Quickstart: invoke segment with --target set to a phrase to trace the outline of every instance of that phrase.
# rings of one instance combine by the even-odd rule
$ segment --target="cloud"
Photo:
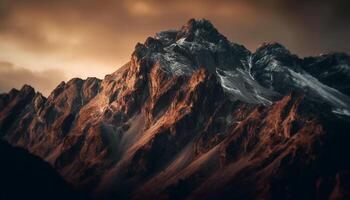
[[[80,77],[95,76],[102,78],[104,74],[111,73],[128,61],[136,43],[142,42],[148,37],[162,30],[180,28],[189,18],[206,18],[212,21],[218,30],[234,42],[242,44],[253,51],[262,43],[266,41],[275,41],[283,44],[292,51],[302,56],[313,55],[333,51],[342,51],[350,53],[350,25],[350,12],[347,11],[350,6],[350,0],[308,0],[268,0],[264,1],[256,0],[179,0],[175,1],[153,0],[27,0],[0,0],[0,60],[6,60],[16,64],[29,71],[40,71],[60,69],[69,78],[76,76]]]
[[[238,43],[242,43],[253,49],[266,40],[277,40],[287,45],[291,45],[298,53],[305,54],[320,50],[336,49],[350,51],[342,40],[350,40],[345,36],[350,33],[350,29],[343,25],[349,24],[350,15],[346,10],[349,6],[348,1],[342,0],[327,1],[323,0],[318,1],[312,0],[308,1],[294,0],[269,0],[265,1],[221,0],[216,1],[204,0],[194,0],[190,2],[183,0],[173,1],[151,0],[105,0],[101,1],[93,0],[54,0],[50,1],[40,0],[2,0],[0,4],[1,19],[0,34],[4,40],[11,41],[20,48],[39,53],[46,52],[62,55],[63,59],[81,58],[101,62],[105,66],[127,61],[136,42],[142,41],[148,36],[159,30],[179,27],[189,19],[194,17],[201,18],[205,17],[213,20],[219,29],[223,29],[227,36]],[[311,40],[305,43],[304,38]],[[329,39],[329,43],[323,41]]]
[[[63,72],[59,70],[32,71],[24,68],[16,66],[9,62],[4,61],[0,61],[0,93],[7,92],[13,88],[20,89],[24,84],[28,84],[34,87],[38,91],[42,92],[46,96],[63,80],[67,80]]]

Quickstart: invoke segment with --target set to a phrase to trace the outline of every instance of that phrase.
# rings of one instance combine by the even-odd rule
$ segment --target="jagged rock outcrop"
[[[85,80],[75,79],[61,84],[46,98],[29,86],[24,86],[20,91],[14,90],[0,96],[0,137],[12,144],[21,147],[51,163],[68,182],[97,199],[254,199],[333,199],[349,197],[349,182],[347,178],[350,168],[346,153],[350,150],[347,144],[350,118],[350,100],[345,83],[333,81],[333,75],[326,76],[326,66],[341,78],[348,67],[348,55],[308,58],[302,59],[292,54],[282,45],[275,43],[264,44],[253,53],[242,46],[231,42],[217,31],[208,20],[191,20],[179,30],[161,32],[136,45],[130,62],[103,79],[89,78]]]

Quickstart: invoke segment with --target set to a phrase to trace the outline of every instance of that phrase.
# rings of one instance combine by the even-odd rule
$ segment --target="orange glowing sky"
[[[307,1],[295,0],[270,0],[264,1],[248,0],[194,0],[190,1],[180,0],[175,1],[157,0],[141,1],[135,0],[7,0],[0,0],[0,92],[5,92],[14,87],[19,88],[25,83],[30,84],[46,95],[62,80],[66,81],[73,77],[83,77],[92,76],[103,78],[106,74],[111,73],[128,61],[136,43],[141,42],[158,31],[179,28],[191,18],[208,18],[222,34],[228,37],[231,41],[242,44],[253,51],[262,43],[266,41],[276,41],[282,43],[293,52],[302,56],[315,55],[332,51],[350,52],[350,16],[347,11],[349,7],[349,1],[341,0],[328,1],[324,0],[311,0]]]

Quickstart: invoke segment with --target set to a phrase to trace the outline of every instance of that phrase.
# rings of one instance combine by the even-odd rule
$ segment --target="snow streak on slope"
[[[339,115],[343,115],[350,116],[350,114],[349,110],[336,108],[336,110],[335,108],[332,112]]]
[[[294,80],[296,86],[298,86],[305,89],[311,93],[313,93],[322,98],[329,103],[335,107],[334,112],[335,113],[348,115],[350,112],[350,98],[337,90],[328,86],[323,84],[315,78],[309,74],[307,73],[299,73],[292,71],[294,70],[289,70],[292,80]]]
[[[167,73],[179,76],[184,75],[188,75],[192,73],[193,71],[191,64],[184,56],[176,55],[170,52],[166,52],[163,54],[158,54],[157,57],[160,62],[161,69]]]
[[[215,63],[209,58],[211,54],[213,54],[218,51],[224,49],[217,44],[205,41],[198,41],[188,42],[184,40],[187,38],[181,38],[176,41],[168,46],[164,48],[164,52],[159,53],[155,53],[153,57],[155,60],[159,60],[161,64],[161,68],[165,71],[177,75],[187,75],[191,74],[194,70],[199,68],[201,66],[197,66],[198,63],[194,63],[197,59],[206,64],[205,68],[216,68]],[[201,57],[201,59],[198,59],[197,56]],[[188,58],[192,56],[192,59]],[[200,55],[206,55],[208,56],[203,56]]]
[[[256,104],[260,104],[269,105],[273,103],[271,97],[278,94],[274,92],[265,88],[260,85],[250,76],[249,72],[243,70],[238,68],[231,71],[225,71],[217,68],[217,76],[218,76],[222,86],[227,93],[231,95],[233,99],[235,99],[250,103]]]

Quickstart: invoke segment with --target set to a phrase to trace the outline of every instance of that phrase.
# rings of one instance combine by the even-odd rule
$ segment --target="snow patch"
[[[254,80],[254,78],[251,73],[252,68],[253,66],[252,59],[252,55],[249,55],[248,60],[248,72],[251,78]]]
[[[248,72],[239,68],[235,68],[234,70],[222,70],[218,68],[216,70],[217,76],[218,76],[222,86],[227,93],[233,97],[233,99],[237,99],[248,103],[268,105],[272,104],[272,102],[269,98],[278,94],[265,88],[260,85],[250,76]]]
[[[336,114],[350,116],[350,111],[345,109],[340,109],[338,108],[331,111]]]
[[[306,73],[299,73],[295,72],[292,70],[288,69],[292,77],[291,77],[295,82],[298,85],[302,88],[306,88],[312,89],[312,91],[316,93],[327,101],[333,105],[337,107],[341,107],[345,108],[349,107],[349,103],[350,101],[348,97],[337,90],[323,84],[315,78],[312,76]]]

